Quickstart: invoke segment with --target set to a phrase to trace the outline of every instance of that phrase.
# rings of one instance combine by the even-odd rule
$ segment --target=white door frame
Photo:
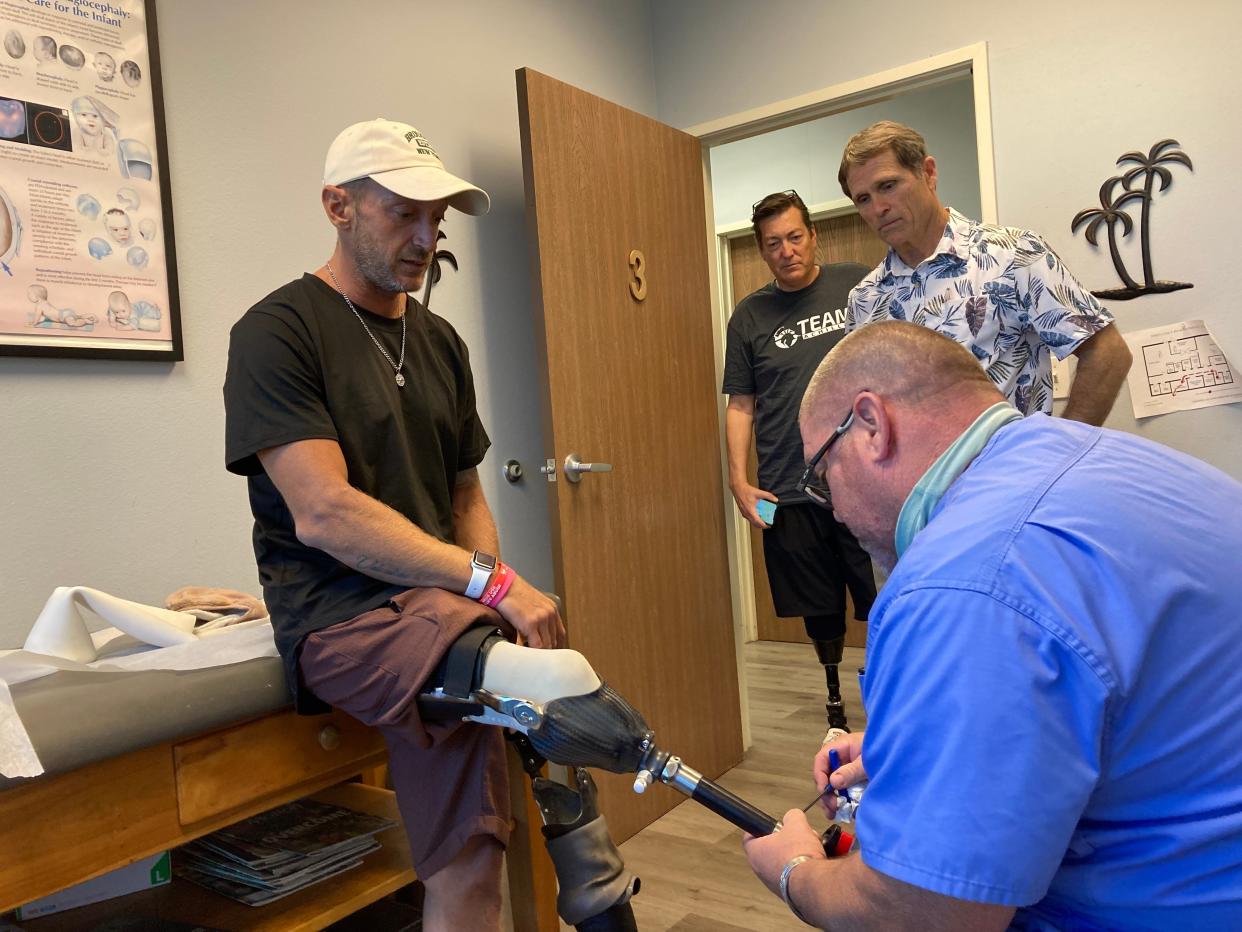
[[[684,131],[699,138],[702,145],[710,279],[716,283],[712,291],[717,386],[721,383],[728,318],[733,306],[727,254],[720,251],[725,237],[715,228],[709,151],[712,147],[850,110],[908,91],[940,85],[970,75],[972,79],[980,198],[981,220],[992,224],[998,222],[986,42],[981,42],[881,72],[690,127]],[[739,515],[728,489],[727,451],[723,440],[726,401],[722,397],[718,410],[725,509],[739,684],[743,711],[747,708],[747,684],[741,650],[744,643],[754,637],[757,627],[748,523]],[[751,745],[748,715],[743,712],[743,746]]]

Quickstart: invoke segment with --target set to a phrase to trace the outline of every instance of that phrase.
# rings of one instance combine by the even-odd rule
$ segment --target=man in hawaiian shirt
[[[853,200],[861,216],[890,247],[886,258],[849,294],[847,329],[889,319],[908,320],[949,336],[971,351],[995,384],[1021,413],[1052,412],[1051,350],[1060,360],[1075,354],[1079,363],[1063,416],[1099,426],[1107,416],[1130,367],[1131,355],[1109,312],[1079,284],[1042,237],[1030,231],[978,223],[939,203],[936,160],[927,154],[923,137],[913,129],[891,121],[880,121],[852,137],[845,146],[838,178],[844,193]]]

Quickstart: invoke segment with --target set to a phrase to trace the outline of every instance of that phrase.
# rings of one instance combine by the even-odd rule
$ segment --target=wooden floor
[[[741,832],[689,799],[620,847],[627,867],[643,879],[642,890],[633,903],[640,932],[792,932],[807,929],[751,874],[740,845]],[[790,807],[804,807],[816,795],[809,767],[826,729],[824,673],[809,645],[756,641],[744,647],[753,743],[743,762],[719,782],[748,801],[780,818]],[[864,660],[861,648],[847,648],[841,670],[843,697],[852,730],[864,726],[856,671]],[[669,787],[653,787],[649,792],[676,792]],[[826,825],[820,815],[817,827]]]

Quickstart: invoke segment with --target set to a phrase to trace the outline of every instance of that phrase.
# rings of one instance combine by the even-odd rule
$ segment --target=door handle
[[[583,473],[598,473],[611,472],[613,468],[612,464],[599,462],[591,463],[581,461],[576,453],[569,453],[564,462],[564,472],[568,481],[576,483],[581,481]]]

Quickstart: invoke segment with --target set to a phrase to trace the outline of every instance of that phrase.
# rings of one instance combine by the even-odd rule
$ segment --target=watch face
[[[481,552],[476,550],[473,555],[472,561],[474,565],[490,571],[496,568],[497,559],[494,555]]]

